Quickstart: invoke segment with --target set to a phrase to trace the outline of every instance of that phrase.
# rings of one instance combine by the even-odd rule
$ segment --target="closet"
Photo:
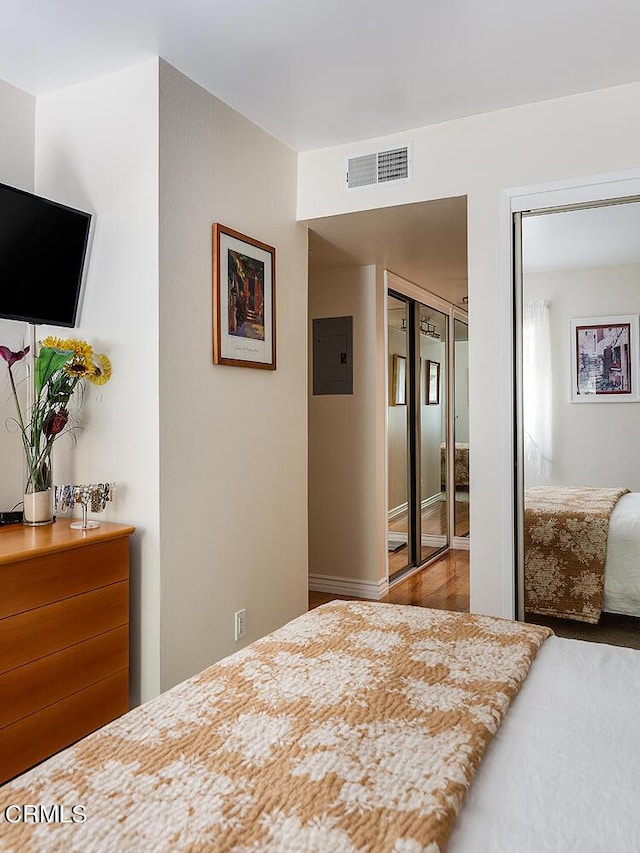
[[[467,315],[456,306],[409,285],[405,290],[387,289],[387,544],[390,578],[392,582],[426,564],[452,547],[469,547],[468,462],[469,458],[468,401]]]

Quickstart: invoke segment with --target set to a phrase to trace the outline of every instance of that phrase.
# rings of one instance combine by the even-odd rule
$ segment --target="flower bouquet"
[[[111,364],[104,354],[95,353],[90,345],[82,340],[47,337],[42,341],[34,366],[34,399],[27,418],[23,413],[18,394],[13,369],[29,353],[29,346],[15,353],[5,346],[0,346],[0,355],[7,364],[17,416],[16,421],[20,431],[26,458],[26,478],[24,502],[24,520],[26,524],[45,524],[53,521],[53,489],[51,457],[54,442],[69,426],[69,403],[75,391],[84,385],[85,380],[97,385],[105,384],[111,376]]]

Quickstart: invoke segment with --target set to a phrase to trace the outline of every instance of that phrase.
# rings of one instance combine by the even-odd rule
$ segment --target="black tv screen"
[[[91,215],[15,188],[0,184],[0,317],[38,324],[71,327],[75,326],[90,228]]]

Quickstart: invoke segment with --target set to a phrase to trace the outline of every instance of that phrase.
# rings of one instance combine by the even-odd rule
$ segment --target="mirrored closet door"
[[[640,368],[638,326],[640,299],[640,201],[634,200],[516,214],[516,269],[518,413],[518,607],[520,619],[549,625],[560,635],[640,647],[640,454],[637,450],[640,427]]]
[[[388,374],[387,437],[388,508],[387,523],[387,544],[389,555],[389,575],[393,578],[427,561],[447,548],[451,542],[448,528],[449,506],[449,427],[448,365],[449,315],[398,293],[389,292],[387,299]]]
[[[455,317],[454,322],[454,389],[454,505],[454,537],[466,541],[453,543],[457,547],[467,547],[470,533],[469,508],[469,375],[468,340],[468,323]]]
[[[411,547],[414,514],[410,510],[411,461],[409,451],[409,421],[407,400],[409,392],[407,369],[408,348],[409,302],[401,297],[389,294],[387,298],[389,379],[387,418],[387,443],[388,517],[387,544],[389,555],[390,574],[396,574],[415,564],[412,560]]]
[[[418,334],[420,358],[419,407],[420,435],[420,535],[419,562],[423,563],[448,545],[447,517],[448,501],[448,468],[447,464],[448,414],[448,315],[423,305],[418,305]]]

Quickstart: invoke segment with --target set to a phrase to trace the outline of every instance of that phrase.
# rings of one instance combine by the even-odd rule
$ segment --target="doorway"
[[[311,382],[308,404],[309,430],[309,588],[322,592],[381,599],[389,592],[387,456],[388,382],[393,381],[387,361],[387,289],[398,290],[388,279],[401,279],[418,302],[436,299],[434,307],[449,317],[452,304],[463,307],[467,291],[466,198],[456,198],[349,214],[309,222],[309,300],[310,364],[313,369],[313,321],[352,317],[353,341],[353,393],[315,395]],[[442,528],[428,530],[414,512],[409,522],[409,497],[407,493],[393,504],[395,508],[404,503],[404,540],[397,543],[408,554],[410,530],[415,537],[415,547],[434,553],[442,547]],[[440,363],[441,404],[420,404],[424,413],[442,417],[443,399],[448,404],[450,375],[444,356],[423,352],[422,383],[415,382],[415,388],[426,394],[425,361],[432,361],[433,383],[438,385],[436,372]],[[442,438],[439,433],[432,468],[438,485],[419,502],[442,492],[440,476]],[[416,311],[415,323],[432,332],[433,315]],[[395,406],[395,419],[409,417],[405,385],[399,383],[405,394],[404,408]],[[452,516],[453,505],[440,501],[439,513]],[[408,350],[404,350],[405,384]],[[403,469],[407,490],[405,446]],[[421,563],[421,553],[410,562]],[[423,340],[437,340],[423,335]]]

